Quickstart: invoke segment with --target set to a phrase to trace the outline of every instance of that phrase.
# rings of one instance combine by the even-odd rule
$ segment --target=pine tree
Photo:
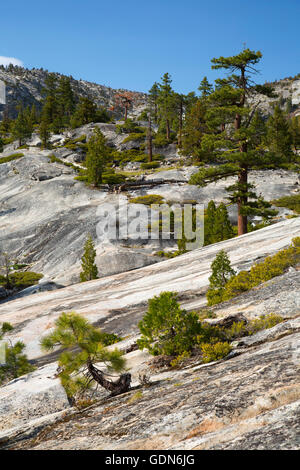
[[[205,120],[210,131],[203,136],[200,149],[210,156],[210,160],[220,163],[213,167],[201,169],[198,174],[192,176],[190,183],[204,186],[209,183],[228,178],[230,176],[236,176],[236,183],[227,187],[230,202],[236,204],[238,208],[238,236],[247,232],[247,219],[249,215],[260,215],[266,218],[274,215],[274,211],[270,210],[270,204],[258,202],[258,197],[254,191],[254,186],[248,183],[248,174],[251,169],[261,169],[268,168],[272,165],[280,165],[285,159],[275,161],[271,152],[265,152],[261,149],[257,150],[253,149],[250,143],[253,132],[249,127],[253,118],[253,114],[246,99],[257,92],[271,96],[271,91],[268,87],[260,85],[254,85],[250,77],[256,72],[255,66],[262,57],[261,53],[246,49],[236,56],[212,59],[213,69],[225,69],[232,74],[223,79],[217,79],[215,90],[206,98],[208,107]]]
[[[197,102],[191,106],[190,110],[187,112],[184,123],[183,128],[182,145],[181,154],[188,156],[192,156],[200,159],[202,154],[201,151],[201,144],[203,135],[207,130],[205,119],[206,108],[204,104],[201,100],[197,100]]]
[[[266,125],[267,129],[266,136],[266,143],[268,147],[270,152],[274,155],[275,158],[285,159],[291,162],[292,156],[292,152],[291,148],[292,144],[292,137],[290,133],[289,125],[288,120],[286,114],[282,111],[278,105],[276,105],[273,114],[269,118]]]
[[[85,97],[81,97],[79,102],[73,115],[71,119],[71,126],[74,128],[87,124],[91,122],[96,122],[97,118],[97,108],[94,102],[89,99]]]
[[[158,106],[159,90],[159,86],[157,82],[155,82],[151,88],[148,93],[148,98],[150,107],[153,113],[153,118],[155,123],[157,124],[158,122]]]
[[[46,117],[44,116],[43,116],[40,123],[39,128],[39,133],[42,144],[42,147],[45,149],[49,148],[49,144],[50,132],[49,123]]]
[[[125,361],[121,352],[117,349],[110,351],[104,346],[105,342],[105,334],[91,325],[85,318],[73,312],[69,313],[62,313],[55,323],[55,327],[54,331],[42,339],[41,344],[42,350],[51,351],[58,346],[66,350],[60,354],[58,363],[60,369],[59,376],[62,384],[66,391],[68,398],[73,402],[82,397],[89,389],[92,381],[96,382],[114,395],[129,391],[131,380],[131,374],[127,373],[123,373],[116,381],[112,381],[105,377],[113,372],[119,373],[125,370]],[[107,369],[107,373],[95,366],[100,363],[104,363]]]
[[[231,266],[230,260],[227,254],[223,249],[216,256],[216,257],[212,263],[211,266],[212,273],[209,279],[210,284],[207,292],[207,296],[208,304],[212,305],[219,302],[222,298],[225,286],[229,279],[236,274],[234,270]]]
[[[25,109],[21,106],[20,105],[17,118],[14,123],[13,127],[12,132],[13,137],[19,141],[19,146],[21,146],[24,140],[30,138],[32,134],[33,129],[30,120],[26,114]]]
[[[44,98],[43,106],[41,115],[41,119],[45,123],[47,122],[49,130],[55,133],[59,133],[63,125],[62,117],[59,108],[57,89],[57,77],[51,73],[46,76],[45,82],[45,86],[43,90]]]
[[[289,124],[291,139],[293,148],[295,153],[297,152],[300,147],[300,117],[298,116],[296,116],[291,119]]]
[[[98,275],[98,269],[96,263],[95,265],[96,252],[93,241],[91,235],[89,235],[85,243],[84,248],[84,253],[81,259],[82,272],[80,274],[80,282],[84,282],[92,280],[97,279]]]
[[[204,220],[204,239],[205,245],[207,245],[215,243],[232,238],[234,236],[234,232],[231,224],[229,218],[227,209],[224,203],[220,203],[220,204],[217,208],[214,201],[210,201],[208,204]]]
[[[171,76],[166,72],[161,79],[161,83],[159,85],[159,94],[158,101],[159,105],[160,125],[165,126],[166,137],[167,141],[170,141],[171,123],[174,116],[174,93],[171,86],[172,81]]]
[[[71,78],[63,76],[60,80],[58,85],[57,92],[57,98],[59,110],[59,114],[61,115],[62,120],[65,125],[68,125],[71,117],[74,112],[75,108],[75,99],[73,91],[71,85]]]
[[[216,213],[217,211],[216,206],[213,200],[211,200],[208,204],[205,215],[204,222],[204,244],[207,245],[214,243],[215,239],[215,229]]]
[[[109,152],[106,143],[104,136],[98,128],[96,128],[93,134],[88,143],[88,149],[86,157],[87,179],[88,183],[98,187],[102,181],[102,175]]]
[[[177,356],[192,349],[195,345],[197,336],[201,333],[201,325],[195,312],[188,312],[180,308],[176,293],[172,292],[164,292],[148,301],[148,310],[143,319],[138,325],[142,336],[137,342],[140,349],[147,348],[151,355],[156,355],[164,354]]]
[[[27,357],[24,353],[25,345],[23,342],[19,341],[13,345],[9,340],[5,347],[5,363],[0,365],[0,385],[18,377],[26,374],[33,371],[35,368],[29,362]],[[1,325],[0,331],[0,340],[3,340],[5,334],[12,331],[14,327],[6,322]]]
[[[200,90],[200,94],[201,98],[206,98],[212,93],[213,89],[213,85],[209,83],[207,77],[205,76],[201,82],[199,87],[198,88],[199,92]]]
[[[172,126],[174,130],[178,131],[178,148],[181,149],[183,145],[183,125],[184,115],[189,111],[192,106],[197,100],[196,95],[192,92],[187,95],[176,93],[175,92],[173,96],[174,106],[174,110],[175,114],[172,122]]]
[[[224,203],[220,203],[216,211],[216,217],[214,229],[214,243],[232,238],[234,234],[231,223],[229,218],[227,209]]]

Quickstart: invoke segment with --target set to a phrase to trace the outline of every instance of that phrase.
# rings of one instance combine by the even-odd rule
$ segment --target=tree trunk
[[[247,195],[239,197],[237,205],[238,205],[238,236],[247,233],[247,216],[241,214],[241,208],[247,204]],[[248,173],[247,169],[243,168],[241,168],[241,170],[238,176],[238,180],[239,184],[247,185],[248,179]]]
[[[182,146],[182,137],[183,119],[183,103],[182,98],[180,102],[179,119],[179,124],[178,141],[178,148],[180,149]]]
[[[127,105],[125,105],[125,117],[124,119],[126,122],[127,118],[127,111],[128,113]]]
[[[151,118],[151,114],[149,111],[148,124],[148,158],[149,162],[152,162],[152,127]]]
[[[111,392],[111,396],[114,396],[123,393],[127,392],[130,388],[131,378],[131,374],[129,373],[122,374],[116,382],[113,382],[109,380],[105,379],[104,374],[98,369],[93,365],[91,361],[88,361],[87,366],[90,374],[96,382],[107,390]]]
[[[170,120],[166,119],[166,137],[169,142],[170,139],[170,128],[169,121]]]

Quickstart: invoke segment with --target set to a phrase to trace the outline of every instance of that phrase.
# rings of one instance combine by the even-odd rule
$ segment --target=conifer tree
[[[24,353],[25,345],[22,341],[17,341],[14,345],[9,340],[5,346],[5,363],[0,365],[0,385],[21,376],[33,371],[35,369],[29,362],[27,357]],[[5,340],[5,334],[13,330],[13,326],[6,322],[1,325],[0,332],[0,340]]]
[[[158,101],[159,105],[160,123],[161,125],[165,126],[166,138],[168,142],[170,140],[171,122],[174,116],[174,93],[171,86],[172,81],[171,76],[166,72],[161,79],[161,83],[159,85],[159,94]]]
[[[213,89],[213,85],[209,83],[207,77],[205,76],[201,82],[198,88],[198,89],[200,92],[201,99],[202,98],[206,98],[212,93]]]
[[[216,243],[225,240],[232,238],[234,236],[234,232],[231,224],[229,218],[227,209],[224,203],[220,203],[220,204],[217,208],[214,201],[209,201],[204,220],[204,235],[205,245]]]
[[[74,112],[75,108],[75,99],[73,91],[71,85],[71,81],[69,77],[62,76],[60,80],[58,85],[57,92],[57,96],[59,112],[65,125],[69,124],[71,116]]]
[[[39,128],[39,133],[42,144],[42,147],[45,149],[49,148],[49,144],[50,132],[49,123],[46,117],[44,116],[43,116],[40,123]]]
[[[229,279],[236,274],[234,270],[231,266],[230,260],[227,254],[224,250],[221,250],[216,256],[214,260],[211,265],[212,274],[209,278],[210,285],[207,294],[208,305],[212,305],[221,301],[225,286]]]
[[[109,152],[106,143],[104,136],[98,128],[96,128],[93,134],[88,143],[88,149],[86,157],[87,179],[88,183],[98,187],[102,181],[102,175]]]
[[[19,146],[21,146],[24,140],[30,138],[32,134],[32,125],[29,118],[24,109],[22,106],[20,106],[17,118],[14,123],[12,131],[13,137],[19,141]]]
[[[157,82],[155,82],[151,88],[148,93],[149,99],[148,97],[149,101],[150,107],[153,113],[153,119],[156,124],[158,123],[158,106],[159,90],[159,86]]]
[[[58,361],[60,370],[59,375],[62,384],[66,391],[68,398],[73,402],[82,397],[89,389],[92,381],[96,382],[114,395],[129,391],[131,380],[131,374],[123,372],[116,382],[106,377],[112,373],[121,373],[125,368],[125,361],[121,352],[117,349],[110,351],[104,346],[105,342],[105,334],[91,325],[85,318],[73,312],[70,313],[62,313],[55,323],[55,327],[54,331],[42,339],[41,344],[42,350],[51,351],[56,347],[60,347],[64,349],[60,356]],[[95,366],[99,363],[106,364],[107,372]]]
[[[205,119],[206,108],[202,100],[197,100],[197,102],[192,105],[189,111],[187,111],[183,127],[182,145],[181,152],[183,155],[196,157],[197,158],[201,158],[201,144],[203,135],[207,130]]]
[[[227,209],[224,203],[220,203],[216,211],[216,217],[214,229],[214,239],[213,243],[214,243],[232,238],[234,234],[229,218]]]
[[[218,163],[216,167],[203,168],[191,178],[190,183],[204,186],[209,183],[228,178],[230,176],[236,176],[236,183],[227,187],[230,202],[238,205],[238,236],[247,232],[247,219],[249,215],[260,215],[266,218],[274,215],[274,211],[270,210],[270,204],[260,201],[254,191],[254,186],[248,183],[248,174],[251,169],[262,169],[282,163],[287,160],[278,158],[275,162],[271,152],[265,152],[261,149],[257,150],[251,148],[250,141],[254,130],[249,128],[254,115],[249,106],[247,99],[257,92],[271,96],[271,90],[267,86],[255,85],[250,76],[257,72],[255,66],[262,57],[261,53],[246,49],[234,57],[223,57],[212,59],[213,69],[224,69],[232,74],[223,79],[217,79],[215,89],[207,98],[206,123],[210,131],[202,137],[201,148],[213,161]]]
[[[269,118],[266,125],[266,136],[265,140],[270,152],[274,154],[275,157],[279,157],[281,159],[285,159],[290,162],[292,158],[292,152],[291,148],[292,144],[292,137],[290,133],[289,125],[288,120],[286,114],[282,111],[278,105],[276,105],[273,114]]]
[[[300,147],[300,117],[298,116],[296,116],[291,119],[289,124],[290,128],[290,132],[292,145],[293,148],[295,153],[297,152]]]
[[[208,245],[214,243],[215,237],[215,229],[216,213],[217,211],[216,206],[213,200],[211,200],[208,204],[205,215],[204,220],[204,241],[205,245]]]
[[[89,235],[85,243],[84,248],[84,253],[81,259],[82,272],[80,274],[80,282],[85,282],[90,280],[97,279],[98,275],[98,269],[96,263],[95,265],[96,252],[93,241],[91,235]]]
[[[85,97],[81,97],[79,102],[76,107],[75,111],[71,119],[71,126],[74,128],[87,124],[91,122],[96,122],[97,112],[97,108],[94,102],[90,100],[91,99]]]

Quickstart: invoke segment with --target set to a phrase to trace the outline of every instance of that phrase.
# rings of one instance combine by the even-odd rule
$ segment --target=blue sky
[[[28,68],[39,67],[117,88],[121,87],[146,92],[166,71],[172,75],[174,88],[179,92],[185,93],[196,89],[205,74],[212,81],[221,73],[210,70],[210,58],[236,54],[243,48],[243,44],[254,50],[261,50],[263,58],[259,66],[261,72],[258,81],[273,80],[300,73],[299,28],[300,10],[300,0],[147,0],[104,0],[55,0],[44,2],[33,0],[15,0],[1,5],[0,56],[17,58]]]

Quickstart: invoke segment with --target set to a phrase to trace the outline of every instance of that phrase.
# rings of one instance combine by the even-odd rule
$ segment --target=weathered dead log
[[[131,182],[127,182],[117,185],[111,185],[109,191],[112,192],[119,193],[125,191],[143,188],[144,187],[149,187],[151,188],[155,186],[159,186],[165,184],[184,184],[185,182],[181,180],[168,180],[162,179],[160,180],[146,180]]]

